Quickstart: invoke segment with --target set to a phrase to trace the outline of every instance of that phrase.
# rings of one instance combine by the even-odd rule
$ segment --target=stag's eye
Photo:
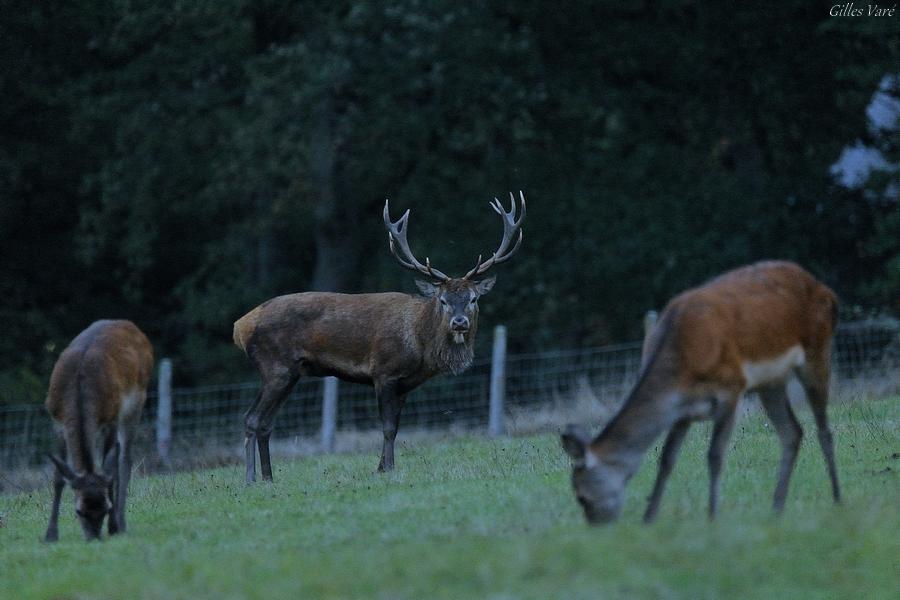
[[[448,304],[446,300],[442,297],[438,299],[439,300],[442,307],[446,307]]]

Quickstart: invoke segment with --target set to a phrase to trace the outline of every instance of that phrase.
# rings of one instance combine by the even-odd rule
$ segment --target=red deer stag
[[[638,467],[646,450],[662,432],[669,431],[661,453],[657,478],[644,515],[645,523],[654,520],[666,482],[691,421],[712,418],[714,425],[708,454],[710,519],[716,515],[721,464],[734,422],[738,401],[744,392],[755,390],[781,441],[781,457],[773,505],[775,512],[782,511],[802,433],[786,395],[785,382],[795,372],[803,386],[816,421],[819,440],[831,482],[833,499],[838,504],[840,495],[831,434],[826,413],[830,370],[830,353],[837,312],[836,295],[798,265],[789,262],[773,261],[754,264],[728,272],[671,300],[645,343],[644,362],[639,379],[617,414],[593,441],[583,428],[570,425],[562,435],[562,445],[573,460],[572,484],[589,523],[615,521],[621,510],[625,486]]]
[[[516,199],[507,213],[497,199],[491,206],[503,219],[503,237],[497,250],[483,263],[480,256],[475,267],[460,278],[451,278],[432,266],[427,258],[424,265],[415,258],[407,242],[408,209],[397,222],[391,222],[387,200],[383,212],[391,252],[403,267],[425,276],[428,281],[416,280],[423,296],[394,293],[346,294],[311,292],[276,297],[253,309],[234,324],[234,343],[246,353],[261,375],[261,392],[246,414],[246,482],[255,482],[257,446],[263,480],[272,480],[269,443],[274,417],[300,376],[335,376],[343,380],[371,385],[375,388],[384,437],[378,471],[388,471],[394,468],[394,443],[406,394],[439,373],[460,373],[471,365],[478,315],[478,299],[492,288],[496,277],[477,279],[492,267],[509,259],[520,247],[526,200],[520,191],[521,211],[517,221]]]
[[[132,465],[131,442],[145,402],[146,390],[153,368],[153,349],[147,338],[132,322],[123,320],[103,320],[95,322],[77,336],[61,354],[52,371],[46,406],[54,422],[59,455],[50,457],[56,466],[53,483],[53,501],[45,541],[58,540],[58,518],[61,495],[65,482],[69,483],[75,494],[76,513],[87,540],[100,538],[104,518],[109,513],[108,530],[111,535],[126,531],[125,506]]]

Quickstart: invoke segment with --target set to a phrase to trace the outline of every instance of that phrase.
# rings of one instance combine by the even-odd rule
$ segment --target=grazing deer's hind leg
[[[397,393],[396,382],[379,385],[376,389],[376,394],[378,398],[379,413],[381,418],[384,438],[381,457],[378,467],[378,472],[386,472],[394,469],[394,444],[399,425],[400,416],[406,396]]]
[[[709,499],[708,514],[710,519],[714,519],[717,511],[720,475],[723,457],[732,431],[735,419],[737,402],[739,394],[734,395],[720,399],[719,406],[715,416],[711,440],[708,452],[709,484]]]
[[[777,482],[773,502],[773,510],[780,513],[783,509],[787,495],[789,482],[801,442],[803,432],[791,408],[784,384],[779,384],[759,389],[759,394],[762,406],[773,424],[780,439],[782,450]]]
[[[675,423],[665,441],[660,457],[658,475],[643,518],[645,524],[653,521],[657,513],[666,482],[676,461],[681,445],[690,426],[690,420],[683,420]]]
[[[61,496],[64,486],[64,479],[58,468],[54,467],[53,484],[53,495],[50,518],[45,536],[45,542],[54,542],[58,540],[58,520]],[[67,455],[67,448],[63,438],[60,435],[57,441],[57,450],[59,459],[65,462]]]
[[[833,446],[833,437],[829,426],[827,412],[828,386],[830,371],[827,361],[821,361],[820,364],[811,363],[797,373],[807,395],[807,399],[816,421],[818,438],[821,449],[824,456],[832,488],[833,499],[836,504],[840,503],[841,497]]]

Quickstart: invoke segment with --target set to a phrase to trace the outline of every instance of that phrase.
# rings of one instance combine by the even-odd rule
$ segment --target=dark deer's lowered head
[[[382,213],[392,253],[402,266],[426,277],[416,282],[424,296],[397,293],[345,294],[311,292],[275,297],[252,310],[234,324],[234,343],[245,351],[261,375],[262,390],[246,416],[246,450],[247,482],[255,481],[257,447],[264,480],[272,480],[268,442],[275,414],[301,375],[334,377],[375,386],[385,441],[378,470],[387,471],[394,467],[394,444],[400,415],[407,393],[438,373],[461,373],[471,364],[478,317],[478,299],[494,286],[495,277],[482,277],[490,268],[509,259],[520,246],[526,201],[520,191],[521,213],[513,196],[511,209],[507,213],[497,199],[491,206],[503,219],[503,235],[498,249],[484,262],[480,256],[475,266],[462,277],[452,278],[432,266],[428,258],[423,265],[412,253],[406,240],[409,210],[396,222],[391,222],[387,200]]]

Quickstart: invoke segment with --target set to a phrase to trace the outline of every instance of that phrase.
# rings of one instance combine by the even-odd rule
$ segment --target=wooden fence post
[[[489,407],[489,416],[488,431],[491,436],[498,436],[504,434],[504,412],[505,378],[506,346],[507,330],[504,325],[497,325],[494,330]]]
[[[338,379],[330,376],[324,379],[323,388],[322,420],[321,431],[321,448],[323,453],[333,453],[335,445],[335,435],[337,419]]]
[[[170,453],[172,437],[172,359],[164,358],[159,362],[157,419],[156,430],[158,456],[161,464],[166,467],[170,467]]]

